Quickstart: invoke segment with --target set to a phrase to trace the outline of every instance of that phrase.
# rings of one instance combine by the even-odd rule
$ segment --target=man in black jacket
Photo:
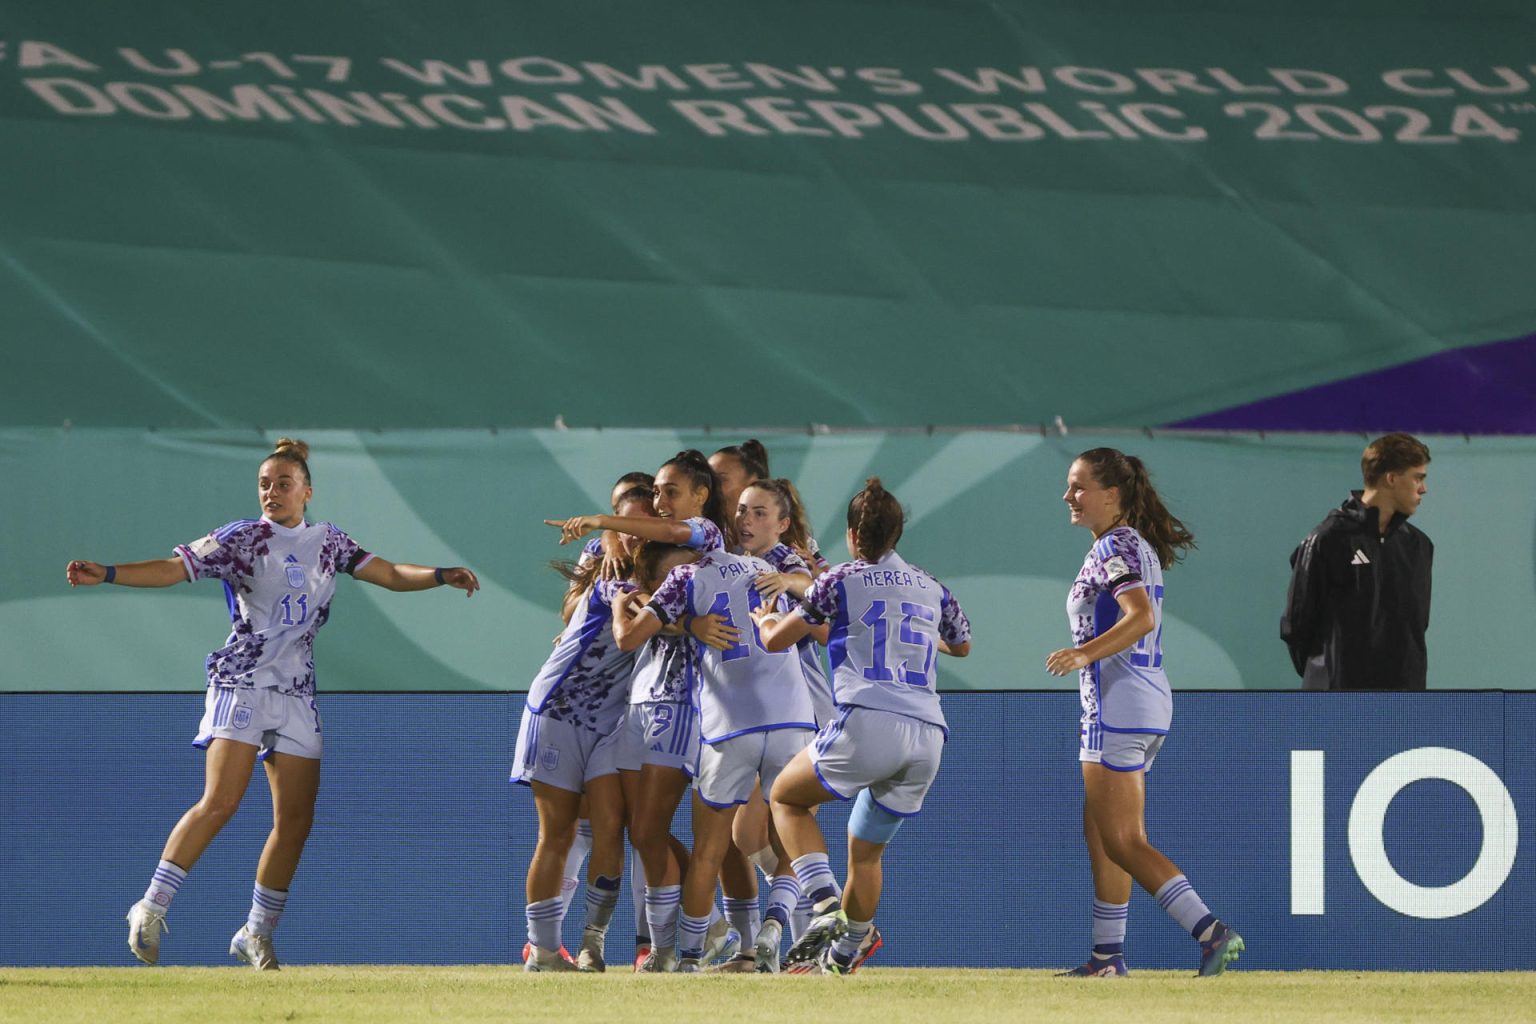
[[[1426,492],[1427,467],[1431,457],[1426,446],[1408,434],[1395,433],[1376,439],[1366,448],[1361,463],[1364,486],[1325,518],[1290,556],[1293,574],[1280,630],[1305,690],[1425,690],[1427,669],[1425,634],[1429,620],[1433,547],[1429,537],[1408,523]]]

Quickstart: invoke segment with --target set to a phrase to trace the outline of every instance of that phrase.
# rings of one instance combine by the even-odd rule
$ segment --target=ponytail
[[[754,482],[764,480],[770,476],[768,451],[762,442],[754,438],[737,445],[727,446],[716,451],[714,455],[723,455],[737,460],[749,480]]]
[[[869,477],[864,488],[850,501],[847,512],[848,528],[853,532],[857,557],[869,562],[877,561],[896,546],[902,534],[905,514],[897,499],[885,490],[879,477]]]
[[[1096,448],[1080,454],[1076,459],[1088,465],[1096,481],[1104,488],[1115,487],[1119,489],[1122,521],[1140,533],[1154,549],[1165,571],[1197,545],[1192,532],[1167,509],[1153,485],[1144,463],[1137,457],[1127,455],[1113,448]]]

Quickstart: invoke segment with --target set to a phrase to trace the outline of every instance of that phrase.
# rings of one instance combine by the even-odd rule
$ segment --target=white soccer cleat
[[[606,972],[605,951],[606,930],[589,926],[584,929],[582,941],[576,960],[578,969],[585,972]]]
[[[258,970],[267,971],[277,971],[280,967],[270,935],[261,935],[250,932],[247,926],[242,926],[232,938],[228,954]]]
[[[732,957],[739,951],[741,944],[741,935],[729,922],[726,918],[722,917],[712,922],[705,936],[705,942],[700,962],[706,965],[718,960]]]
[[[678,963],[675,948],[653,948],[636,969],[638,973],[671,973],[675,971]]]
[[[573,972],[578,971],[577,965],[569,960],[558,951],[552,951],[534,946],[531,954],[524,963],[524,970],[529,973],[556,972]]]
[[[780,947],[782,939],[782,928],[775,918],[764,923],[757,936],[754,951],[755,971],[761,973],[780,973]]]
[[[141,962],[154,966],[158,961],[162,931],[168,934],[169,929],[166,923],[164,910],[154,904],[141,899],[131,907],[126,919],[129,925],[128,947]]]

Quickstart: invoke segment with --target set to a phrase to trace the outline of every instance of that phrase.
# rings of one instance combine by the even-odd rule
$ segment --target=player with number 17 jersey
[[[1067,609],[1074,645],[1081,647],[1109,630],[1122,616],[1117,597],[1129,589],[1145,588],[1156,620],[1152,631],[1131,647],[1083,667],[1079,672],[1084,752],[1102,750],[1102,732],[1166,734],[1172,722],[1172,696],[1161,653],[1163,574],[1156,552],[1134,528],[1119,525],[1095,540],[1069,593]]]

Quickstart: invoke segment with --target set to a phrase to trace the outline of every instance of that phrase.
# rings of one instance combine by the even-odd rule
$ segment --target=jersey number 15
[[[904,659],[894,672],[888,667],[889,651],[888,625],[885,619],[887,604],[885,600],[874,600],[860,621],[870,627],[872,636],[871,665],[863,670],[864,679],[876,682],[899,681],[908,685],[926,687],[931,685],[931,673],[936,649],[933,636],[928,630],[934,628],[937,618],[933,610],[923,605],[905,602],[899,604],[902,616],[898,631],[899,643],[922,653],[921,668],[912,668],[911,659]]]

